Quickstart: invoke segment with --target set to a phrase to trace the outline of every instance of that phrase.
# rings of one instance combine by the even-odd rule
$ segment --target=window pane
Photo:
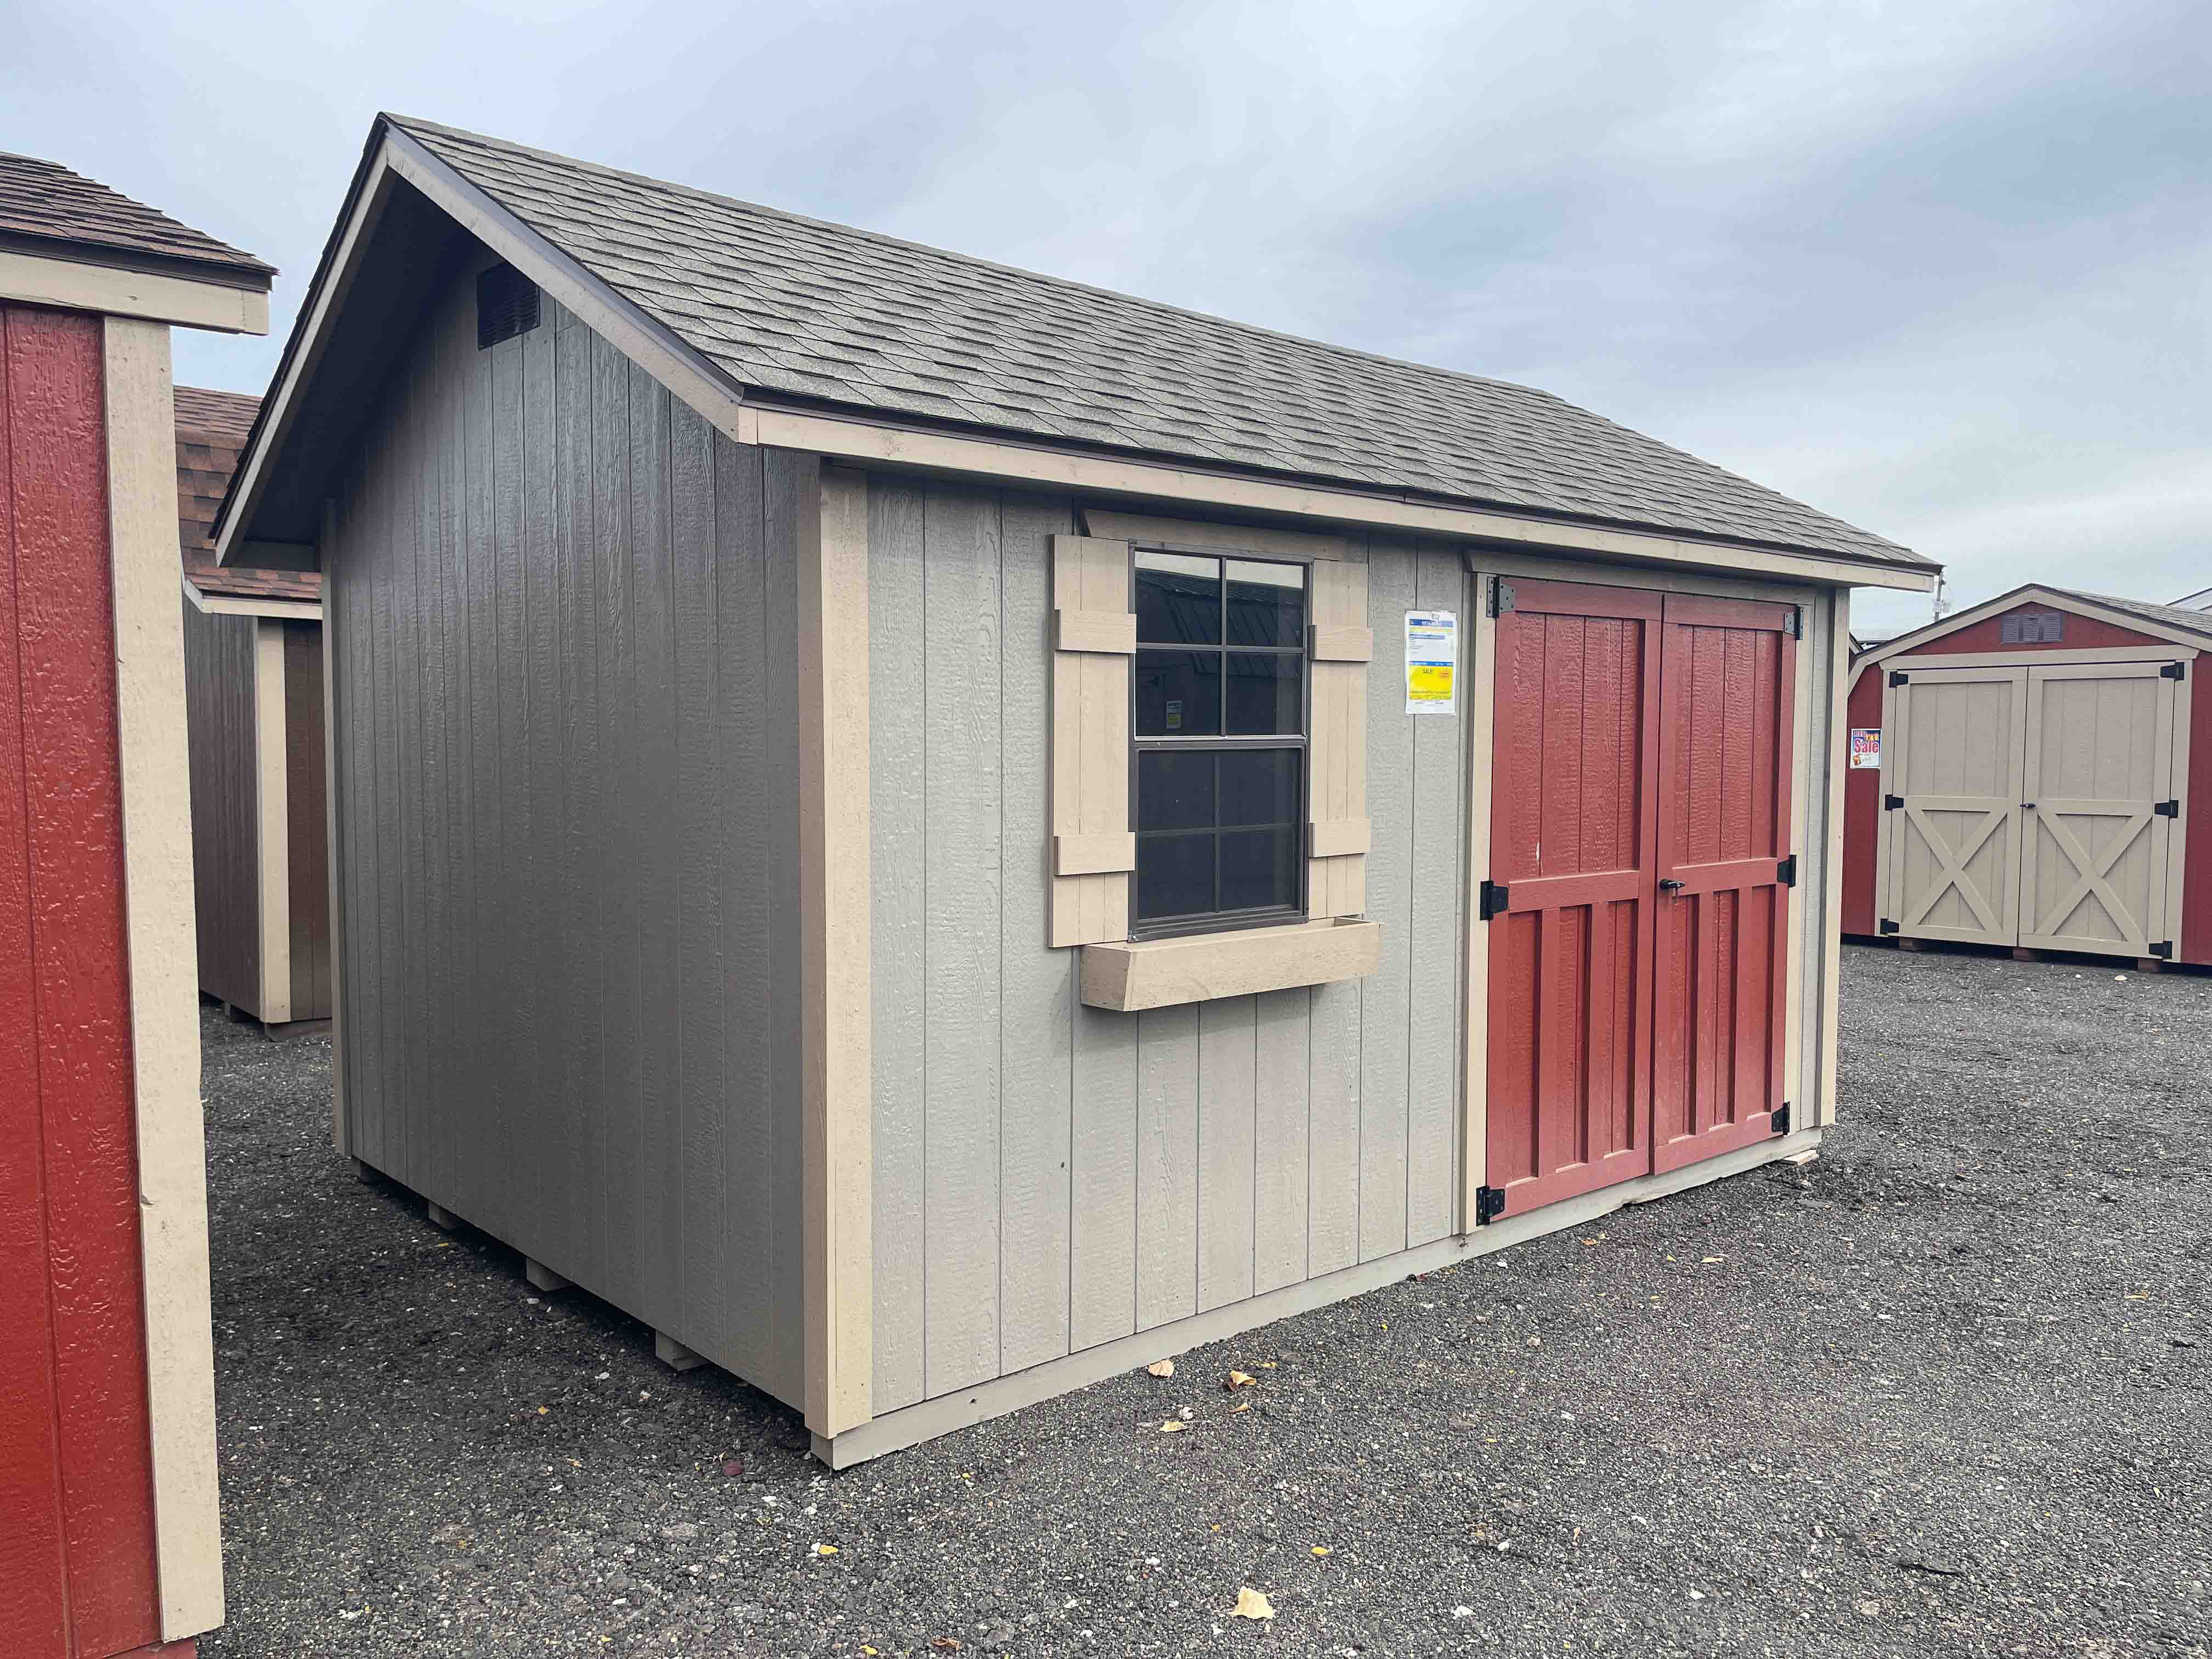
[[[1286,827],[1271,830],[1225,831],[1220,836],[1222,908],[1224,911],[1295,904],[1297,897],[1295,860],[1296,841],[1293,829]]]
[[[1227,732],[1232,734],[1297,734],[1303,727],[1303,657],[1277,653],[1255,653],[1231,651],[1227,656],[1228,690]]]
[[[1136,656],[1136,731],[1139,735],[1192,734],[1217,735],[1220,734],[1220,654],[1213,651],[1139,650]]]
[[[1288,750],[1226,750],[1219,755],[1221,812],[1219,822],[1225,825],[1294,824],[1298,819],[1299,752]]]
[[[1139,836],[1137,856],[1138,915],[1145,921],[1207,913],[1214,909],[1214,836],[1211,832],[1161,836]]]
[[[1141,551],[1134,558],[1138,638],[1149,643],[1218,644],[1221,638],[1220,561],[1208,558]]]
[[[1303,566],[1232,560],[1227,562],[1228,644],[1251,646],[1303,646],[1304,569]]]
[[[1141,832],[1214,827],[1215,754],[1210,753],[1181,753],[1146,750],[1139,754],[1138,828]]]

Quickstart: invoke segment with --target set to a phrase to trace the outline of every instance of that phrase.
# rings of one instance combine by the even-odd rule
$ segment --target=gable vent
[[[540,297],[538,287],[509,264],[501,263],[480,272],[477,281],[477,344],[480,350],[538,327],[540,319]]]
[[[2000,620],[2001,644],[2060,643],[2064,638],[2064,614],[2057,611],[2021,611],[2008,614]]]

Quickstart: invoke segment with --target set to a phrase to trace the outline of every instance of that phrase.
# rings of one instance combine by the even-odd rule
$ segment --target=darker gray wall
[[[1383,924],[1380,971],[1358,981],[1124,1015],[1080,1006],[1074,988],[1079,951],[1047,948],[1051,535],[1075,529],[1070,500],[876,477],[871,488],[870,592],[874,1094],[874,1412],[880,1413],[1196,1313],[1447,1236],[1456,1231],[1463,909],[1464,734],[1462,718],[1409,720],[1403,710],[1401,611],[1416,607],[1468,611],[1457,549],[1379,536],[1366,544],[1375,647],[1368,704],[1368,915]]]
[[[401,363],[346,482],[325,565],[334,654],[336,801],[342,879],[344,1128],[356,1156],[787,1401],[801,1395],[795,532],[815,511],[815,460],[732,444],[548,297],[540,328],[482,352],[475,347],[473,270],[452,283]]]
[[[201,992],[261,1018],[258,885],[258,759],[255,746],[255,619],[250,616],[210,614],[182,599],[198,985]]]

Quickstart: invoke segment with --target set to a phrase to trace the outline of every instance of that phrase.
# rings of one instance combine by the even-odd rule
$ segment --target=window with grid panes
[[[1308,576],[1304,564],[1139,550],[1133,556],[1137,641],[1133,687],[1133,807],[1137,850],[1132,924],[1139,935],[1287,920],[1302,911],[1306,749]]]

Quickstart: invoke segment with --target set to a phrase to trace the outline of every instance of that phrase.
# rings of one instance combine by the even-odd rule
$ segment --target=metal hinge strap
[[[2149,955],[2154,957],[2164,959],[2171,959],[2173,955],[2174,947],[2172,940],[2150,944],[2148,947]]]
[[[2179,799],[2171,799],[2154,804],[2154,811],[2156,816],[2178,818],[2180,812],[2180,802]]]
[[[1899,925],[1893,920],[1883,918],[1878,923],[1878,932],[1885,935],[1899,933],[1900,930]]]
[[[1486,921],[1508,909],[1510,887],[1485,878],[1479,890],[1479,920]]]
[[[1892,687],[1900,687],[1909,684],[1909,674],[1904,672],[1893,671],[1888,675],[1887,684]]]
[[[1905,805],[1903,797],[1894,794],[1885,794],[1883,806],[1885,811],[1900,810]]]
[[[1487,1224],[1504,1213],[1506,1195],[1503,1188],[1483,1185],[1476,1189],[1475,1222],[1477,1225]]]
[[[1791,1130],[1791,1103],[1785,1101],[1770,1115],[1770,1125],[1771,1133],[1778,1136],[1789,1134]]]
[[[1489,597],[1489,614],[1494,617],[1513,611],[1516,604],[1516,592],[1514,586],[1502,577],[1494,577],[1492,581]]]
[[[1794,853],[1778,861],[1777,879],[1781,884],[1793,888],[1798,884],[1798,856]]]
[[[2160,671],[2160,678],[2176,680],[2183,680],[2185,675],[2185,665],[2180,661],[2161,665]]]

